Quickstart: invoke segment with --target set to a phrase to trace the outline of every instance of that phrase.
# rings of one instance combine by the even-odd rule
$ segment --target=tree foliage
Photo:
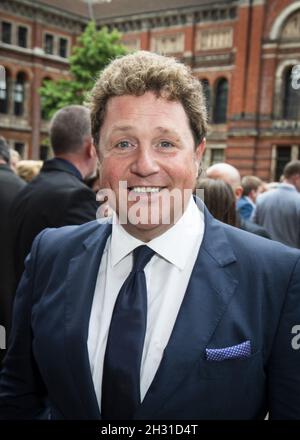
[[[67,105],[78,104],[82,104],[94,84],[96,79],[101,71],[113,58],[127,53],[127,49],[120,41],[121,34],[115,30],[109,33],[106,27],[98,31],[94,22],[90,22],[87,26],[85,30],[77,40],[77,45],[73,47],[72,54],[69,59],[70,65],[71,79],[61,79],[57,81],[45,80],[40,90],[42,111],[43,117],[49,118],[59,109]]]

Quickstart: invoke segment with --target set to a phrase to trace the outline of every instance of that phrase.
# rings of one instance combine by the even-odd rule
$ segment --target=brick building
[[[99,26],[115,27],[123,33],[123,42],[131,49],[143,49],[174,56],[190,65],[196,77],[203,81],[209,107],[210,125],[204,165],[225,160],[239,168],[242,174],[256,174],[265,179],[278,178],[285,163],[292,158],[300,158],[300,87],[291,77],[291,70],[296,65],[300,65],[300,1],[280,0],[127,0],[0,0],[0,64],[6,69],[6,82],[0,75],[0,132],[24,157],[43,158],[50,154],[44,141],[47,136],[47,122],[43,120],[38,90],[44,79],[51,78],[68,77],[68,56],[77,36],[81,33],[90,18],[94,18]]]

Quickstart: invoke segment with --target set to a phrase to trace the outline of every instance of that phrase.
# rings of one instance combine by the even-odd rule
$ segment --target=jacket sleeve
[[[269,404],[270,411],[269,416],[270,419],[300,419],[300,258],[298,258],[291,276],[289,283],[285,302],[282,310],[281,317],[274,342],[268,368],[268,382]],[[276,290],[272,293],[276,294]]]
[[[39,245],[42,237],[46,231],[44,230],[34,241],[30,254],[27,258],[25,264],[25,270],[16,293],[13,311],[13,323],[6,356],[3,363],[0,378],[0,419],[38,419],[47,417],[46,390],[42,380],[36,363],[33,356],[31,322],[32,299],[34,290],[34,277]]]

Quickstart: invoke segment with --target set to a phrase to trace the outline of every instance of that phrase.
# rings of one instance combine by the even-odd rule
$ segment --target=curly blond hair
[[[207,127],[207,115],[201,83],[192,74],[190,69],[173,58],[163,56],[145,51],[137,51],[135,53],[123,56],[112,61],[100,74],[89,96],[88,103],[91,113],[92,135],[96,146],[99,146],[100,130],[104,120],[107,102],[111,97],[127,95],[140,96],[149,91],[153,92],[158,96],[173,101],[177,101],[182,104],[188,117],[196,147],[206,135]]]
[[[43,163],[43,161],[31,160],[20,160],[16,165],[17,175],[27,182],[29,182],[38,175],[42,167]]]

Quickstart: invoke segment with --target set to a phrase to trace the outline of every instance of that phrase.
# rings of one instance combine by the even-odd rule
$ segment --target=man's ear
[[[243,190],[242,186],[237,186],[234,190],[236,198],[239,199],[242,197],[243,191]]]
[[[253,189],[252,189],[248,195],[248,196],[251,200],[255,202],[255,201],[257,194],[257,190]]]
[[[200,144],[196,147],[195,154],[196,172],[196,177],[198,177],[201,160],[203,156],[206,146],[206,139],[204,138]]]
[[[97,154],[96,148],[93,140],[92,136],[88,136],[85,141],[85,151],[88,157],[91,158],[96,156]]]
[[[84,141],[84,149],[85,155],[89,158],[93,157],[94,153],[94,147],[93,140],[91,136],[87,136]]]

